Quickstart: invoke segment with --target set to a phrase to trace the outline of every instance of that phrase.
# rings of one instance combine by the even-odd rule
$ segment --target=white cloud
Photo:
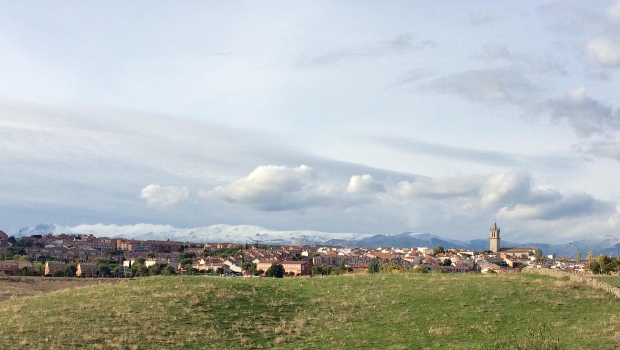
[[[151,184],[142,189],[140,198],[146,200],[147,205],[160,208],[167,208],[187,199],[189,192],[186,187],[160,186],[161,185]]]
[[[589,59],[593,62],[604,66],[615,67],[620,67],[620,43],[611,40],[607,38],[597,38],[590,41],[586,44],[586,51]]]
[[[494,176],[488,179],[481,189],[480,194],[480,202],[483,207],[495,207],[518,203],[520,201],[526,199],[531,187],[531,178],[528,173],[521,171],[515,171]]]
[[[220,186],[211,191],[200,191],[199,196],[206,199],[214,197],[231,202],[244,203],[261,210],[274,211],[287,210],[319,205],[328,203],[332,190],[320,182],[314,170],[306,165],[292,168],[284,166],[267,165],[257,167],[248,176],[224,186]]]
[[[372,175],[366,174],[364,175],[356,175],[352,176],[347,187],[346,192],[353,194],[367,194],[379,192],[385,192],[385,187],[379,182],[373,179]]]
[[[611,22],[620,23],[620,0],[618,0],[607,9],[606,14],[608,18]]]

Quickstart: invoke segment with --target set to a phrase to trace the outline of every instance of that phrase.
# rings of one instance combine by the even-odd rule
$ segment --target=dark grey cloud
[[[585,153],[616,160],[620,161],[620,139],[614,138],[616,139],[606,139],[597,141],[584,145],[577,147],[577,150]]]
[[[578,136],[583,137],[589,137],[595,134],[603,134],[610,131],[617,131],[620,126],[620,117],[619,112],[608,105],[587,96],[584,88],[579,88],[571,91],[565,97],[557,99],[550,99],[542,103],[541,107],[546,110],[554,121],[565,122],[569,124]]]
[[[608,215],[614,213],[615,203],[598,200],[589,194],[581,193],[562,195],[557,200],[535,205],[517,205],[510,207],[505,207],[500,210],[500,216],[511,219],[528,220],[539,220],[550,221],[568,218],[573,218],[597,215]]]
[[[419,90],[429,92],[453,94],[474,102],[512,105],[521,109],[524,117],[543,115],[548,115],[554,123],[567,123],[579,137],[590,137],[594,135],[600,135],[620,130],[620,111],[605,103],[588,96],[584,88],[576,88],[570,91],[564,97],[540,99],[543,90],[531,81],[521,68],[513,67],[504,69],[482,70],[472,70],[448,76],[432,79],[418,85]],[[511,53],[500,46],[492,49],[496,56],[512,57]]]

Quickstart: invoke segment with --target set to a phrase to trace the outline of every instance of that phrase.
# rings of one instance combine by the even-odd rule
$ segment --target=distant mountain
[[[105,225],[101,224],[91,225],[80,225],[73,227],[60,226],[52,224],[40,224],[35,226],[22,228],[16,237],[36,235],[44,235],[48,233],[87,234],[92,234],[99,237],[106,237],[115,238],[119,237],[143,240],[165,240],[189,242],[220,242],[243,243],[256,243],[276,245],[302,245],[323,244],[327,241],[334,238],[350,241],[370,236],[356,233],[330,233],[315,231],[277,231],[249,225],[215,225],[206,227],[190,228],[177,228],[167,225],[140,224],[132,225]]]
[[[475,250],[486,250],[490,247],[488,239],[476,239],[467,241],[453,240],[426,233],[406,232],[392,235],[380,234],[376,235],[352,233],[330,233],[315,231],[277,231],[249,225],[217,225],[194,228],[177,228],[167,225],[142,224],[130,225],[80,225],[73,227],[62,226],[51,224],[40,224],[35,226],[22,228],[14,237],[37,235],[44,235],[48,233],[87,234],[92,234],[99,237],[126,238],[145,240],[166,240],[188,242],[219,242],[242,243],[257,243],[275,245],[324,245],[373,248],[378,247],[428,247],[432,248],[440,245],[446,248],[452,247]],[[545,255],[556,254],[557,256],[576,257],[577,251],[574,245],[564,244],[534,243],[517,243],[501,240],[502,247],[536,247],[542,250]],[[616,242],[608,240],[582,240],[573,242],[582,252],[582,258],[586,257],[588,252],[592,250],[595,255],[602,254],[616,256]]]

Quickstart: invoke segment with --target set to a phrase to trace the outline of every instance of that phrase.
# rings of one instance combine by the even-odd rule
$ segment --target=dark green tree
[[[266,272],[266,276],[269,277],[279,278],[283,278],[285,271],[284,267],[280,264],[273,264]]]
[[[315,275],[327,275],[331,274],[332,270],[333,269],[329,266],[325,264],[321,264],[323,265],[317,265],[313,266],[312,270],[312,274]]]
[[[374,274],[379,273],[380,269],[379,263],[377,259],[375,258],[373,258],[373,259],[369,261],[368,270],[369,273]]]
[[[443,246],[439,245],[434,249],[434,253],[435,255],[441,253],[445,253],[445,250]]]
[[[187,251],[182,253],[179,255],[179,260],[186,259],[194,259],[196,256],[195,252],[191,251]]]
[[[147,276],[148,272],[148,270],[144,264],[138,262],[134,262],[131,267],[132,275],[134,277],[142,277]]]
[[[101,264],[100,266],[99,264],[99,275],[103,277],[109,277],[111,274],[111,270],[109,266],[105,264]]]
[[[175,271],[173,267],[168,265],[162,269],[161,272],[162,275],[174,275],[175,273]]]

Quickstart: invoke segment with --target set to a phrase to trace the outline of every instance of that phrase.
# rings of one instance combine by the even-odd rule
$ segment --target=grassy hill
[[[402,274],[398,275],[369,275],[282,279],[258,279],[195,277],[157,277],[136,279],[122,284],[90,286],[33,297],[0,302],[0,344],[7,349],[252,349],[269,348],[292,349],[435,349],[481,349],[532,348],[532,343],[552,345],[558,340],[562,349],[620,349],[620,300],[576,282],[535,275],[491,276],[455,274],[426,275]]]

